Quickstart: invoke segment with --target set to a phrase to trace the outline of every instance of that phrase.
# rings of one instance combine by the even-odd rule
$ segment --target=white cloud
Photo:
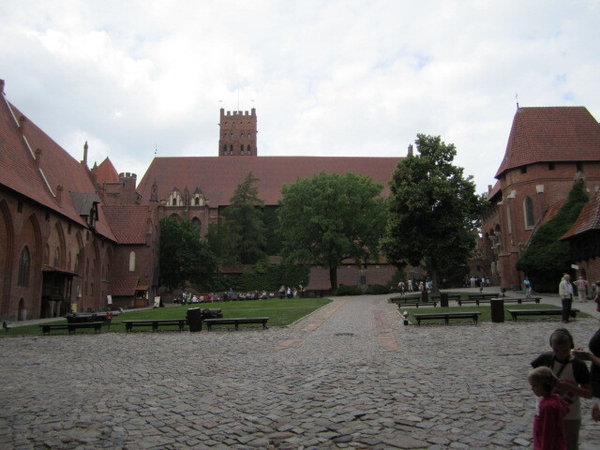
[[[217,154],[219,107],[229,110],[258,108],[260,155],[334,155],[389,156],[403,155],[418,133],[440,135],[458,148],[457,163],[474,176],[480,192],[488,187],[502,158],[516,106],[516,92],[522,106],[583,105],[600,118],[599,59],[597,54],[600,7],[594,1],[498,1],[432,2],[339,0],[277,1],[106,1],[100,2],[23,0],[16,4],[0,4],[1,78],[5,78],[7,98],[80,160],[83,141],[90,141],[90,155],[100,162],[108,155],[118,171],[137,172],[140,178],[158,148],[158,156],[196,155],[213,156]]]

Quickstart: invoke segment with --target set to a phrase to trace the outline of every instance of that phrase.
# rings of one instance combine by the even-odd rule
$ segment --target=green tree
[[[337,268],[343,260],[348,258],[359,262],[368,260],[378,249],[378,242],[385,223],[385,207],[380,196],[383,186],[368,177],[348,172],[344,175],[321,172],[310,179],[299,179],[296,183],[283,186],[282,191],[283,196],[278,213],[280,225],[279,230],[283,246],[282,253],[288,262],[307,264],[317,264],[329,269],[332,290],[337,288]]]
[[[485,205],[482,197],[475,194],[475,185],[470,177],[463,177],[463,169],[452,164],[456,153],[455,145],[442,142],[440,137],[417,134],[416,144],[419,155],[409,156],[399,162],[390,182],[391,194],[389,200],[389,210],[386,234],[382,242],[383,250],[389,261],[401,267],[407,263],[417,267],[424,262],[433,282],[435,292],[439,289],[441,279],[451,272],[452,268],[466,264],[475,245],[474,229]]]
[[[236,189],[230,201],[230,205],[223,210],[222,214],[225,219],[223,224],[224,230],[223,244],[222,248],[227,262],[239,264],[253,264],[265,256],[265,247],[266,243],[265,230],[262,214],[264,202],[258,198],[258,190],[255,185],[259,180],[250,172],[245,179]]]
[[[558,239],[567,232],[576,221],[583,207],[589,198],[586,192],[584,183],[578,180],[573,186],[565,203],[556,215],[546,223],[540,226],[531,238],[529,243],[516,265],[517,269],[526,273],[535,289],[541,292],[553,292],[557,290],[558,283],[563,273],[569,272],[571,261],[569,244]]]
[[[161,284],[171,291],[178,288],[183,289],[189,283],[200,289],[210,289],[218,270],[216,258],[208,248],[207,244],[201,241],[197,231],[189,220],[181,222],[172,217],[163,217],[160,222],[160,266]]]

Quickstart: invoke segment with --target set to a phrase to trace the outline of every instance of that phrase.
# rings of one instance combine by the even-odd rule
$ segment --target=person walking
[[[579,302],[582,302],[586,300],[587,281],[581,276],[580,275],[578,279],[574,284],[576,285],[577,289]]]
[[[526,298],[530,298],[531,296],[531,283],[527,276],[526,278],[525,276],[524,283],[523,281],[526,297]]]
[[[570,319],[571,315],[572,302],[573,296],[573,287],[570,281],[570,274],[564,274],[562,279],[559,285],[559,294],[561,298],[562,308],[562,323],[568,323]]]

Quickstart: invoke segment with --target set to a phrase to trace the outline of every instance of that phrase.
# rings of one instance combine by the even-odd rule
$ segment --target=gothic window
[[[74,268],[74,272],[79,273],[80,259],[80,253],[77,253],[76,257],[75,255]]]
[[[233,155],[234,153],[233,149],[233,145],[230,145],[230,155]]]
[[[60,258],[59,256],[59,252],[58,248],[56,248],[54,253],[53,266],[55,267],[59,267],[59,262]]]
[[[134,272],[135,271],[136,257],[135,252],[133,251],[131,251],[129,257],[129,270],[130,272]]]
[[[176,197],[173,197],[172,202],[172,206],[177,206],[177,201]]]
[[[19,263],[18,280],[17,284],[20,286],[25,286],[25,287],[29,286],[30,261],[30,255],[28,247],[24,247],[20,254]]]
[[[244,153],[244,148],[243,144],[241,145],[240,146],[240,155],[243,155]]]
[[[195,202],[195,206],[199,206],[200,205],[200,201],[199,197],[195,197],[194,202]]]
[[[527,228],[531,228],[535,225],[534,208],[532,199],[530,197],[526,197],[524,201],[524,206],[525,224]]]
[[[247,147],[247,154],[250,155],[251,153],[251,147],[249,144]]]
[[[49,265],[50,263],[50,249],[48,245],[46,245],[44,253],[44,264]]]

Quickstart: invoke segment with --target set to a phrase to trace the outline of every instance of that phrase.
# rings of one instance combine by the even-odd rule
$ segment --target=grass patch
[[[287,326],[327,304],[332,300],[325,298],[297,298],[295,299],[273,299],[230,302],[219,302],[180,306],[172,306],[168,307],[125,312],[114,317],[110,327],[103,327],[102,332],[125,332],[125,325],[121,322],[125,320],[174,319],[186,318],[188,309],[193,307],[208,308],[222,308],[224,318],[243,317],[269,317],[268,327]],[[8,332],[0,332],[0,337],[37,335],[43,335],[40,325],[29,325],[20,327],[14,327]],[[158,330],[163,331],[178,330],[178,326],[166,327],[162,326]],[[76,334],[94,333],[93,329],[76,330]],[[134,328],[134,332],[143,331],[151,331],[151,327]],[[68,334],[68,330],[55,330],[50,334]],[[53,323],[66,323],[66,319],[60,319]]]
[[[466,306],[444,307],[446,308],[438,307],[406,308],[400,308],[400,312],[409,311],[409,321],[412,325],[418,323],[411,314],[418,313],[433,313],[456,312],[464,312],[477,311],[482,313],[479,317],[478,322],[491,321],[491,309],[489,305],[475,306],[477,305],[464,305]],[[504,313],[505,317],[505,321],[512,321],[512,316],[508,313],[508,309],[514,310],[521,309],[562,309],[556,305],[542,304],[505,304]],[[427,320],[424,324],[429,323],[444,323],[444,319]],[[577,318],[585,318],[590,316],[582,311],[577,314]],[[547,318],[552,316],[530,316],[536,320],[541,320],[542,317]],[[461,323],[460,319],[454,319],[450,323]],[[464,320],[472,323],[471,319]],[[523,320],[519,317],[519,321]]]

